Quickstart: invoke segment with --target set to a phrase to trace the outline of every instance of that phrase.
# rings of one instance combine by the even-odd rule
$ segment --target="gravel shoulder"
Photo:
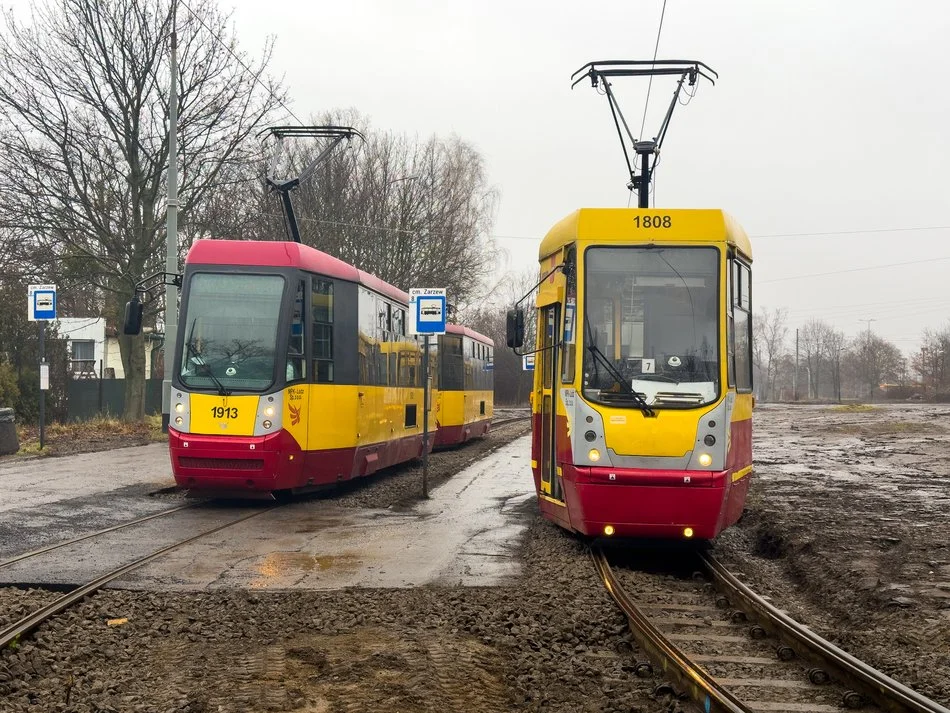
[[[585,544],[536,517],[532,503],[524,515],[532,520],[522,548],[526,571],[516,585],[498,588],[431,587],[408,590],[353,590],[283,594],[233,592],[186,596],[106,590],[60,616],[13,650],[0,653],[0,711],[173,711],[194,713],[216,711],[340,711],[397,710],[405,713],[525,711],[667,711],[668,703],[649,698],[654,681],[635,678],[632,671],[640,657],[628,636],[625,621],[595,577]]]
[[[945,405],[886,405],[856,410],[825,406],[759,406],[754,413],[755,474],[745,517],[716,542],[715,552],[756,590],[831,641],[880,670],[945,705],[950,705],[950,457],[950,410]]]

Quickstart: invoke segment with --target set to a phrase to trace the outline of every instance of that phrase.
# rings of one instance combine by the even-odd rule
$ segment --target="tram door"
[[[541,383],[541,429],[540,448],[541,488],[543,493],[557,500],[563,500],[559,478],[557,474],[556,411],[555,386],[557,382],[559,350],[555,348],[557,339],[560,311],[560,305],[555,304],[542,308],[540,323],[542,330],[540,349],[536,361],[540,369]]]

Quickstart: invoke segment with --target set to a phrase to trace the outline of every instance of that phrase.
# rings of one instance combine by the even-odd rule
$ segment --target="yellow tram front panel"
[[[752,244],[733,218],[719,210],[583,209],[566,216],[549,231],[540,247],[536,356],[532,405],[533,418],[532,463],[542,514],[564,526],[587,534],[620,533],[629,535],[714,537],[740,515],[751,470],[751,303],[749,285]]]

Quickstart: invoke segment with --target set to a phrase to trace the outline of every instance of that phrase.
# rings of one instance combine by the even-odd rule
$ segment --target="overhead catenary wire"
[[[762,284],[801,279],[817,277],[831,276],[848,273],[874,270],[930,263],[938,261],[950,260],[950,256],[940,256],[926,259],[896,263],[889,263],[871,266],[857,267],[819,273],[814,273],[761,280],[757,280],[757,284]]]
[[[652,85],[653,79],[653,75],[650,76],[644,109],[640,132],[640,137],[642,141]],[[663,21],[665,16],[666,0],[664,0],[661,13],[656,40],[653,60],[655,63],[657,56],[660,37],[662,31]]]

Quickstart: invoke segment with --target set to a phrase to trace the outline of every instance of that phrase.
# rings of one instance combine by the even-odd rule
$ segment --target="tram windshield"
[[[627,246],[590,248],[586,252],[586,293],[583,335],[584,351],[583,395],[593,401],[631,408],[687,408],[715,402],[720,390],[719,323],[719,250],[709,247]]]
[[[256,275],[219,273],[195,273],[190,280],[186,314],[182,316],[183,337],[180,379],[185,386],[200,389],[213,389],[223,394],[232,391],[263,391],[274,382],[277,337],[284,278],[277,275]]]

